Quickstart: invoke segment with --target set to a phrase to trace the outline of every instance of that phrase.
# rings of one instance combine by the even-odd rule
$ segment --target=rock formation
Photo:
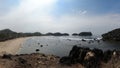
[[[109,32],[102,35],[103,39],[103,40],[116,41],[120,41],[120,28],[113,30]]]
[[[79,33],[79,36],[92,36],[92,33],[90,32],[83,32]]]
[[[75,33],[73,33],[72,36],[79,36],[79,34]]]
[[[103,51],[99,49],[95,49],[83,48],[81,47],[73,46],[72,50],[70,51],[69,56],[62,57],[60,60],[60,63],[67,65],[69,65],[79,63],[83,65],[84,66],[86,67],[84,68],[101,68],[102,64],[101,66],[102,61],[104,63],[108,63],[111,59],[114,54],[119,57],[120,57],[120,52],[118,51],[114,51],[116,50],[112,51],[109,50],[104,52]],[[118,62],[120,60],[119,58]]]

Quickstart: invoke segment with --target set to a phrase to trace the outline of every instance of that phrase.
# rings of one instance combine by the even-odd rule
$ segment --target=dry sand
[[[4,54],[11,54],[15,55],[21,47],[22,43],[28,38],[16,38],[18,39],[7,40],[9,41],[0,42],[0,56],[2,56]]]

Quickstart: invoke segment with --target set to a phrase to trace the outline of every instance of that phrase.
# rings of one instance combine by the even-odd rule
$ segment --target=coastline
[[[49,55],[41,53],[37,53],[25,54],[17,54],[17,53],[20,49],[25,40],[26,40],[31,37],[21,37],[23,38],[18,38],[10,40],[4,42],[0,42],[0,68],[39,68],[37,67],[44,68],[86,68],[88,66],[91,68],[95,68],[97,67],[93,67],[98,65],[96,64],[101,64],[97,66],[100,66],[98,67],[100,68],[112,68],[114,65],[114,68],[116,68],[120,67],[119,64],[120,66],[120,60],[119,62],[120,58],[119,59],[120,55],[120,52],[118,51],[110,51],[110,55],[108,52],[104,52],[102,55],[101,52],[103,50],[95,50],[95,51],[87,49],[89,50],[86,50],[86,49],[79,47],[76,48],[78,49],[73,49],[74,47],[72,49],[70,54],[73,56],[72,58],[76,60],[77,60],[79,59],[75,59],[76,57],[74,58],[74,55],[80,54],[82,55],[82,53],[77,50],[79,50],[83,52],[86,51],[86,53],[84,57],[82,56],[81,57],[85,60],[81,62],[83,63],[76,62],[72,64],[72,62],[73,62],[71,58],[69,58],[69,54],[67,58],[67,56],[63,56],[62,58],[58,56],[53,55]],[[104,62],[102,58],[102,57],[104,57],[105,57],[105,60]],[[108,60],[107,59],[109,58],[110,56],[112,57]],[[101,58],[101,59],[102,60],[97,60],[100,58]],[[92,55],[87,55],[89,54],[94,54]],[[89,65],[89,64],[86,63],[90,63],[91,64]],[[106,62],[105,62],[106,61],[106,59],[108,61]],[[100,56],[103,56],[101,57],[98,57]],[[2,55],[5,54],[7,55]],[[105,54],[105,56],[103,55]],[[78,56],[77,58],[79,58]],[[94,64],[93,62],[94,60]],[[91,67],[90,65],[92,65]],[[12,55],[9,55],[10,54]],[[98,55],[100,55],[98,56],[97,55]]]
[[[23,38],[18,38],[10,40],[4,41],[5,42],[0,42],[0,56],[2,56],[4,54],[10,54],[15,55],[19,49],[20,49],[22,44],[27,38],[28,37],[21,37]]]

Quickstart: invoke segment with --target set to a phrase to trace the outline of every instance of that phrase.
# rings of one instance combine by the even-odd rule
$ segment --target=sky
[[[14,31],[21,32],[39,32],[43,33],[52,32],[61,32],[66,33],[64,32],[71,33],[77,33],[85,31],[90,31],[94,33],[95,34],[101,34],[105,33],[109,31],[120,27],[120,0],[0,0],[0,30],[8,28]]]

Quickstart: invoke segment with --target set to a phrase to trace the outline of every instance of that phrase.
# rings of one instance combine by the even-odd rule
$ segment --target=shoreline
[[[23,38],[18,38],[10,40],[4,42],[0,42],[0,68],[39,68],[37,67],[44,68],[49,68],[47,67],[52,68],[86,68],[86,66],[90,66],[90,68],[97,68],[93,66],[96,66],[97,64],[101,64],[97,66],[100,66],[100,68],[110,68],[114,66],[115,68],[120,67],[119,65],[120,63],[120,57],[119,59],[120,55],[120,52],[116,51],[110,51],[110,55],[108,51],[107,53],[100,52],[103,50],[96,49],[95,51],[87,48],[79,47],[73,47],[69,54],[72,54],[70,55],[61,57],[53,55],[49,55],[41,53],[22,54],[17,54],[22,46],[22,45],[24,42],[26,40],[31,37],[21,37]],[[86,52],[84,57],[82,56],[81,57],[82,57],[84,61],[81,61],[81,63],[77,62],[78,60],[82,60],[80,59],[78,59],[74,58],[74,55],[77,56],[75,55],[82,54],[83,51],[84,54],[84,50]],[[101,57],[105,57],[105,60],[103,62],[103,58]],[[76,60],[76,62],[75,60],[73,64],[73,60],[74,59]],[[91,64],[92,62],[92,66],[89,65],[89,63]],[[69,57],[72,57],[73,59],[72,59]],[[79,57],[77,57],[78,58],[80,57],[80,55],[79,56]],[[101,58],[100,59],[100,60],[97,59]],[[81,51],[82,51],[81,53],[80,51]],[[93,62],[94,60],[94,64]],[[74,48],[76,49],[73,49]],[[105,53],[105,56],[104,55]],[[100,56],[97,56],[98,55]],[[110,59],[109,57],[110,56]]]
[[[0,56],[2,56],[4,54],[10,54],[14,55],[17,54],[17,53],[21,47],[22,43],[28,38],[26,37],[21,37],[23,38],[18,38],[10,40],[4,41],[5,42],[0,42]]]

